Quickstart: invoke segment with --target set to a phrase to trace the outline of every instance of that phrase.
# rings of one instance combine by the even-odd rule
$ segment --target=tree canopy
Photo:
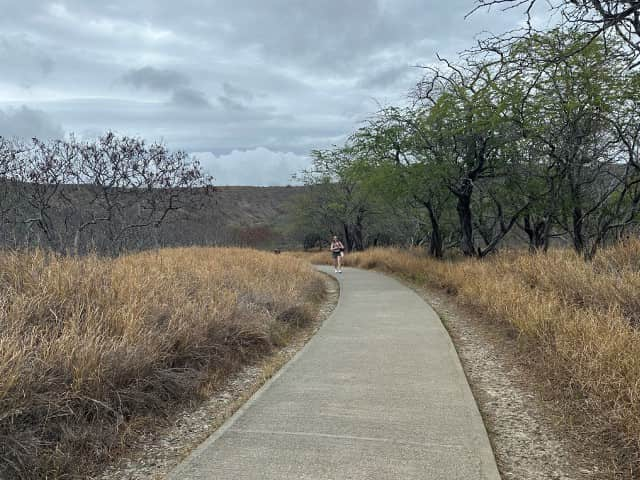
[[[323,185],[322,214],[316,212],[317,226],[332,224],[331,231],[343,234],[353,248],[360,249],[373,244],[374,234],[386,228],[392,242],[408,244],[429,244],[429,253],[440,258],[448,248],[457,247],[464,255],[484,257],[506,242],[526,240],[532,250],[546,250],[553,238],[572,246],[588,259],[606,242],[624,236],[637,224],[640,205],[639,169],[640,139],[640,75],[627,67],[628,46],[624,39],[595,37],[591,31],[559,27],[548,32],[531,34],[508,44],[466,53],[455,61],[443,60],[440,66],[425,68],[425,74],[412,93],[410,106],[383,108],[352,134],[344,145],[314,153],[314,168],[305,174],[307,184]]]

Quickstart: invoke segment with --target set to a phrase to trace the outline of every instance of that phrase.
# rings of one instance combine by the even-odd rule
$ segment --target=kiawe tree
[[[569,237],[576,251],[590,258],[612,230],[619,228],[621,220],[625,224],[635,221],[637,202],[633,200],[637,183],[622,153],[621,133],[611,126],[613,120],[619,125],[628,125],[633,119],[627,115],[633,111],[632,105],[638,106],[637,99],[630,99],[630,80],[636,75],[627,70],[619,56],[609,54],[617,47],[613,41],[606,48],[601,40],[590,40],[588,35],[558,29],[544,35],[523,40],[512,49],[508,60],[513,70],[518,71],[519,79],[511,88],[519,90],[519,100],[514,103],[512,111],[514,121],[520,128],[528,146],[538,159],[530,168],[541,173],[546,183],[542,201],[535,202],[543,216],[542,226],[549,233],[551,221]],[[549,63],[550,52],[559,52],[558,59]],[[562,55],[562,51],[579,53]],[[535,230],[536,224],[527,227]]]
[[[11,199],[0,204],[9,228],[16,236],[15,244],[36,245],[60,251],[81,253],[91,249],[115,254],[124,249],[159,246],[160,240],[160,227],[170,221],[173,213],[187,206],[197,209],[211,191],[212,178],[204,173],[197,161],[183,152],[171,152],[162,144],[149,144],[138,138],[120,137],[110,133],[94,141],[80,141],[73,137],[66,140],[41,141],[33,138],[31,142],[0,138],[0,174],[2,193],[0,199]],[[4,205],[8,206],[10,212],[4,212]]]
[[[484,256],[493,251],[514,225],[527,203],[527,199],[511,197],[509,202],[503,202],[503,195],[496,195],[496,188],[505,189],[510,184],[505,180],[514,172],[513,164],[516,159],[509,155],[509,145],[514,141],[517,134],[505,112],[510,100],[499,87],[502,82],[508,81],[503,64],[488,58],[470,58],[460,65],[447,62],[445,70],[431,68],[416,90],[416,98],[426,111],[414,128],[425,150],[430,152],[431,171],[440,179],[455,198],[460,231],[460,246],[463,254],[470,256]],[[485,229],[484,246],[477,246],[475,231],[477,224],[474,220],[473,205],[479,194],[493,207],[492,220],[493,228]]]
[[[399,216],[411,216],[420,230],[424,230],[428,239],[430,255],[442,258],[445,248],[445,237],[451,233],[451,222],[448,213],[451,206],[450,195],[442,178],[437,172],[438,164],[432,161],[433,152],[421,143],[425,140],[420,137],[424,132],[421,127],[423,112],[419,110],[393,108],[387,108],[380,112],[350,138],[361,152],[360,166],[358,170],[360,177],[376,195],[384,198],[387,204],[396,208]]]
[[[351,242],[352,232],[363,232],[361,218],[374,218],[385,207],[423,227],[429,238],[429,253],[442,257],[447,237],[456,234],[463,255],[483,257],[496,250],[515,226],[526,234],[531,251],[546,251],[552,238],[560,238],[589,260],[606,241],[618,237],[638,223],[640,203],[640,74],[628,68],[628,45],[614,38],[594,37],[593,32],[559,28],[542,34],[535,33],[500,46],[486,44],[486,49],[465,54],[458,62],[444,61],[441,68],[430,67],[412,95],[412,107],[388,107],[379,112],[353,134],[343,148],[314,153],[315,183],[321,180],[332,192],[325,206],[345,229],[345,235]],[[356,211],[367,215],[353,217]]]
[[[341,235],[348,250],[363,250],[365,246],[365,224],[372,212],[370,193],[363,189],[351,170],[354,152],[349,145],[332,149],[315,150],[311,153],[312,159],[312,167],[301,174],[300,178],[307,186],[311,187],[311,194],[303,200],[308,208],[299,210],[298,224],[312,223],[329,235]]]
[[[534,27],[532,19],[534,11],[537,6],[556,16],[557,22],[562,29],[584,33],[588,44],[594,40],[602,41],[608,38],[616,38],[623,42],[625,49],[616,48],[606,54],[625,59],[626,66],[638,66],[637,60],[640,56],[640,1],[636,0],[477,0],[476,6],[469,15],[480,9],[494,7],[510,10],[517,8],[525,9],[527,19],[527,27],[522,32],[510,32],[506,35],[480,42],[483,46],[509,43],[522,37],[539,36],[540,32]],[[557,59],[579,53],[583,46],[575,44],[573,49],[566,49],[561,52],[555,52],[551,58]]]

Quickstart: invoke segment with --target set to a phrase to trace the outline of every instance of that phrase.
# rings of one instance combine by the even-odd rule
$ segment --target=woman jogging
[[[337,236],[333,236],[330,248],[332,255],[334,263],[334,269],[335,273],[342,273],[341,265],[341,261],[344,254],[344,249],[345,251],[344,245],[339,241]]]

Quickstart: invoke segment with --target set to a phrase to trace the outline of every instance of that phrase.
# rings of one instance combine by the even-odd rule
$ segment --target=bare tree
[[[70,165],[74,154],[73,146],[61,140],[43,141],[34,138],[26,147],[19,147],[20,153],[16,160],[18,167],[14,173],[14,180],[18,182],[19,189],[18,193],[22,199],[17,206],[19,226],[24,227],[27,243],[34,243],[41,246],[59,250],[64,248],[63,223],[59,221],[57,213],[66,210],[64,204],[65,199],[60,194],[65,184],[69,182]]]
[[[19,168],[19,158],[27,147],[14,140],[6,138],[0,137],[0,226],[2,237],[0,241],[5,244],[10,243],[16,244],[17,238],[15,227],[17,215],[16,210],[19,198],[19,185],[16,180],[16,178]]]
[[[136,248],[160,245],[160,226],[168,221],[173,213],[184,208],[188,204],[195,207],[209,192],[212,179],[203,173],[198,162],[184,152],[171,152],[164,145],[156,143],[148,145],[141,139],[117,136],[110,133],[95,141],[79,144],[79,164],[74,170],[77,176],[76,183],[88,186],[82,191],[87,198],[84,203],[90,207],[80,206],[76,218],[76,240],[88,228],[102,233],[103,247],[116,252],[124,248]]]
[[[640,1],[635,0],[495,0],[477,0],[477,4],[468,16],[481,9],[496,6],[506,10],[521,8],[525,10],[527,18],[527,26],[526,33],[532,34],[535,30],[532,24],[532,13],[537,5],[542,4],[549,10],[551,15],[558,12],[560,21],[566,27],[572,27],[588,33],[591,40],[601,37],[606,38],[607,34],[614,34],[625,42],[629,48],[627,56],[631,65],[635,66],[637,60],[640,56]],[[504,41],[518,37],[517,32],[511,32],[500,39]],[[487,48],[487,43],[496,43],[494,38],[488,42],[484,42],[483,48]]]
[[[95,141],[80,142],[74,138],[44,142],[34,139],[28,144],[0,139],[0,178],[3,182],[0,209],[5,208],[2,199],[6,196],[15,200],[10,208],[14,208],[13,231],[23,235],[25,242],[63,251],[79,252],[94,249],[104,252],[117,253],[124,249],[157,246],[161,243],[161,226],[169,221],[175,212],[185,208],[195,209],[204,205],[212,190],[212,179],[203,172],[197,161],[184,152],[171,152],[164,145],[156,143],[149,145],[139,138],[121,137],[109,133]]]

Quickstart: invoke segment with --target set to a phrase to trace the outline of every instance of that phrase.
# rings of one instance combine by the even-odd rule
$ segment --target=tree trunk
[[[364,251],[364,237],[363,230],[364,230],[362,222],[362,217],[363,216],[359,215],[356,217],[356,221],[352,228],[352,232],[353,246],[356,251]]]
[[[524,228],[529,240],[529,250],[532,252],[537,252],[542,251],[546,252],[548,247],[549,221],[545,219],[542,219],[534,221],[531,220],[531,217],[528,213],[524,218]]]
[[[583,217],[581,208],[575,207],[573,210],[573,214],[572,237],[574,248],[577,253],[583,254],[583,255],[587,253],[586,248],[583,231]]]
[[[353,250],[360,251],[364,251],[364,246],[362,228],[361,226],[357,224],[353,226],[352,233]]]
[[[436,258],[443,258],[443,244],[442,235],[440,229],[439,223],[432,206],[429,202],[426,206],[428,211],[431,224],[431,230],[430,247],[429,249],[430,255]]]
[[[461,247],[462,251],[465,256],[476,256],[477,254],[473,237],[473,230],[471,206],[471,196],[470,192],[466,192],[457,194],[457,204],[456,208],[458,214],[461,232]]]
[[[343,223],[344,239],[344,243],[345,249],[347,252],[352,250],[351,236],[349,230],[349,225],[345,223],[344,225]]]
[[[75,256],[79,256],[80,250],[79,252],[80,238],[80,231],[81,230],[77,229],[74,236],[73,253]]]
[[[547,218],[545,222],[545,225],[543,235],[543,242],[542,251],[546,253],[548,250],[550,242],[550,239],[552,223],[550,216],[547,216]]]

